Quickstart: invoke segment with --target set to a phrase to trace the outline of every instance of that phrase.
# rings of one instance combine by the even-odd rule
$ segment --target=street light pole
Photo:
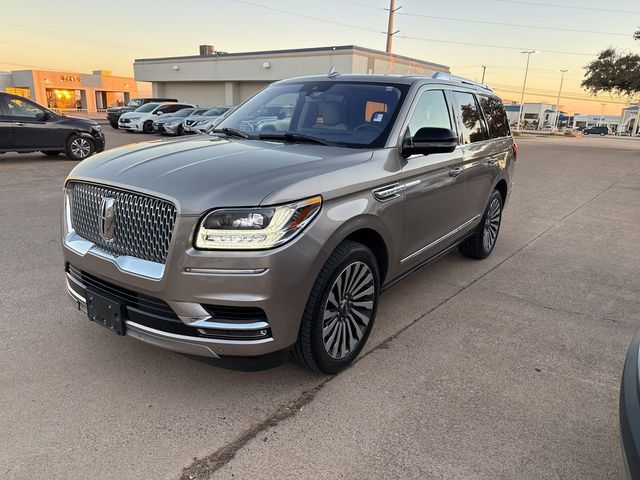
[[[565,69],[560,70],[561,74],[561,80],[557,99],[556,106],[556,119],[554,127],[557,129],[559,121],[559,114],[560,116],[559,107],[559,103],[560,101],[563,84],[564,77],[565,73],[569,72],[569,70]]]
[[[482,65],[483,72],[482,77],[481,83],[484,84],[486,70],[487,66],[486,65]]]
[[[602,126],[604,123],[604,111],[606,104],[605,105],[604,103],[600,105],[602,106],[600,119],[599,126]]]
[[[530,50],[521,52],[523,54],[527,54],[527,59],[525,73],[522,90],[521,98],[520,102],[520,106],[516,128],[519,132],[522,119],[523,111],[524,98],[529,67],[530,59],[530,55],[540,53],[536,50]]]

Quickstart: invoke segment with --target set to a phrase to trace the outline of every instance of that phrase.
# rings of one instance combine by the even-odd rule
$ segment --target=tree
[[[614,48],[610,47],[601,52],[595,60],[591,62],[585,67],[586,71],[585,78],[581,83],[582,87],[594,94],[604,92],[616,95],[632,97],[640,96],[640,55],[632,53],[623,53],[618,51]],[[634,33],[634,39],[640,40],[640,29]]]

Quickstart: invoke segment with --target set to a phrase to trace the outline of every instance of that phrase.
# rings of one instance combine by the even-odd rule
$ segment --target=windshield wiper
[[[250,137],[248,134],[240,130],[235,129],[231,128],[223,128],[219,129],[215,129],[211,130],[211,133],[221,133],[226,135],[230,137],[234,137],[233,136],[245,139],[249,139]]]
[[[314,143],[323,145],[328,146],[334,146],[335,144],[319,138],[303,134],[290,132],[288,132],[281,134],[276,134],[268,133],[259,135],[259,140],[283,140],[289,142],[301,142]]]

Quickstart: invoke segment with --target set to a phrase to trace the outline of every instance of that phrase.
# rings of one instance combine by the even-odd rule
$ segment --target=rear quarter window
[[[490,139],[498,138],[510,136],[510,131],[508,119],[502,103],[498,98],[481,95],[479,97],[482,110],[484,114],[487,123]]]

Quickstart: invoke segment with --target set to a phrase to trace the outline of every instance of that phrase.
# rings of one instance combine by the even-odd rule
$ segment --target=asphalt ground
[[[362,355],[354,366],[334,377],[311,374],[291,364],[260,372],[230,371],[109,333],[75,310],[65,292],[59,232],[62,181],[75,162],[36,154],[0,156],[0,381],[0,479],[125,479],[227,478],[510,479],[622,479],[617,415],[619,383],[626,348],[640,322],[640,141],[617,138],[518,138],[520,149],[513,192],[494,254],[485,261],[471,261],[453,252],[384,293],[375,327]],[[149,137],[106,129],[108,148]]]

